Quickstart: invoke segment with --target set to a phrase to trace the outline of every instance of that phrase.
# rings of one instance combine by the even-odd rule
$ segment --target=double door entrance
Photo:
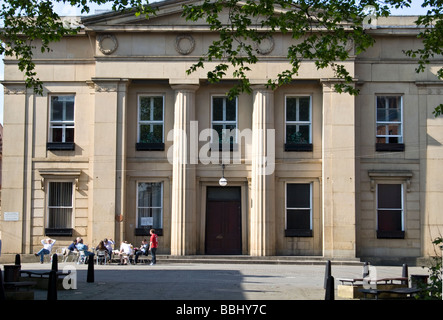
[[[233,255],[242,254],[241,216],[241,187],[207,187],[206,215],[205,254],[212,255]]]

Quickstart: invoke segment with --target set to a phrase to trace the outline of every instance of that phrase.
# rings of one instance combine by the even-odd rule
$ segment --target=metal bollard
[[[20,254],[16,254],[15,259],[15,265],[21,265],[21,259]]]
[[[48,286],[47,299],[53,301],[53,300],[57,300],[57,276],[56,271],[52,270],[51,270],[49,274]]]
[[[331,275],[331,262],[329,259],[326,263],[326,267],[324,281],[324,289],[328,288],[327,287],[327,281],[328,279]]]
[[[58,272],[58,258],[57,254],[53,254],[52,259],[52,265],[51,270],[56,271],[54,272]]]
[[[6,300],[4,287],[3,282],[3,273],[1,269],[0,270],[0,301],[2,301]]]
[[[363,271],[362,277],[365,278],[369,276],[369,264],[368,262],[364,262]]]
[[[325,295],[325,300],[335,300],[335,293],[334,282],[334,278],[333,276],[329,276],[327,280]]]
[[[87,278],[87,282],[89,283],[93,283],[94,281],[94,255],[90,255],[89,257],[88,255],[88,263]]]
[[[409,277],[408,274],[408,266],[407,264],[403,264],[402,267],[402,276],[403,278],[407,278]],[[407,280],[401,283],[405,284],[408,284],[408,280]]]

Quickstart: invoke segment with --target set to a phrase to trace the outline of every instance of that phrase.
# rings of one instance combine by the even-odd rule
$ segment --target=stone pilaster
[[[191,123],[195,118],[195,92],[199,87],[196,85],[171,85],[175,92],[174,123],[173,167],[172,190],[171,235],[171,255],[181,255],[196,254],[196,176],[195,161],[191,161],[191,157],[196,157],[190,151],[190,127]]]
[[[274,98],[273,91],[267,89],[263,86],[254,86],[253,90],[252,151],[251,192],[250,240],[250,256],[266,256],[275,254],[275,177],[274,173],[275,157],[274,109],[273,102]]]
[[[125,140],[125,116],[127,92],[127,81],[119,79],[94,79],[95,97],[95,102],[93,114],[93,143],[90,163],[91,169],[92,191],[90,198],[90,208],[91,212],[89,219],[88,239],[90,243],[98,243],[101,239],[115,236],[115,240],[120,241],[125,240],[124,225],[124,200]],[[119,243],[115,243],[118,248]]]
[[[2,200],[1,207],[2,211],[1,218],[0,238],[2,241],[2,254],[29,252],[30,248],[30,231],[32,226],[31,217],[31,192],[32,182],[31,178],[32,172],[32,144],[33,94],[28,93],[24,82],[4,82],[4,121],[2,155],[2,180],[3,188],[1,191]],[[44,223],[43,217],[37,217],[39,225]]]
[[[355,216],[356,212],[355,193],[355,97],[346,93],[337,93],[334,89],[334,82],[323,82],[323,117],[322,130],[323,134],[322,141],[322,169],[323,233],[323,253],[325,257],[344,258],[355,258],[356,252],[356,233]]]

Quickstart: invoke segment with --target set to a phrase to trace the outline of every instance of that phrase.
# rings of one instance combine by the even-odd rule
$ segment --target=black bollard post
[[[402,277],[407,279],[407,280],[401,282],[404,284],[408,284],[408,265],[407,264],[403,264],[402,267]]]
[[[369,263],[367,262],[365,262],[363,268],[363,278],[365,278],[369,276]]]
[[[329,259],[326,263],[326,267],[324,281],[324,289],[328,288],[327,287],[327,281],[328,279],[331,275],[331,262]]]
[[[52,259],[52,265],[51,270],[56,271],[54,272],[58,272],[58,258],[57,254],[53,254]]]
[[[15,265],[21,265],[21,259],[20,254],[16,254],[15,259]]]
[[[57,300],[57,276],[56,271],[52,270],[51,270],[49,274],[48,286],[47,299],[53,301],[53,300]]]
[[[94,255],[90,255],[89,257],[88,255],[88,263],[87,278],[87,282],[89,283],[93,283],[94,281]]]
[[[325,295],[325,300],[335,300],[334,278],[333,276],[329,276],[327,280]]]
[[[3,273],[1,269],[0,270],[0,301],[2,301],[6,300],[5,292],[3,282]]]

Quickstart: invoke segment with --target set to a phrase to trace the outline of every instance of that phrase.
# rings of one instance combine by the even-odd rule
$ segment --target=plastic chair
[[[96,255],[96,263],[98,266],[99,262],[103,262],[105,265],[107,260],[107,255],[108,255],[107,251],[103,250],[97,250]]]
[[[67,262],[70,257],[72,257],[72,262],[78,262],[79,256],[79,252],[77,251],[69,251],[64,257],[64,261],[62,262]]]
[[[86,264],[87,259],[87,255],[86,255],[84,250],[79,250],[79,256],[77,264]]]

